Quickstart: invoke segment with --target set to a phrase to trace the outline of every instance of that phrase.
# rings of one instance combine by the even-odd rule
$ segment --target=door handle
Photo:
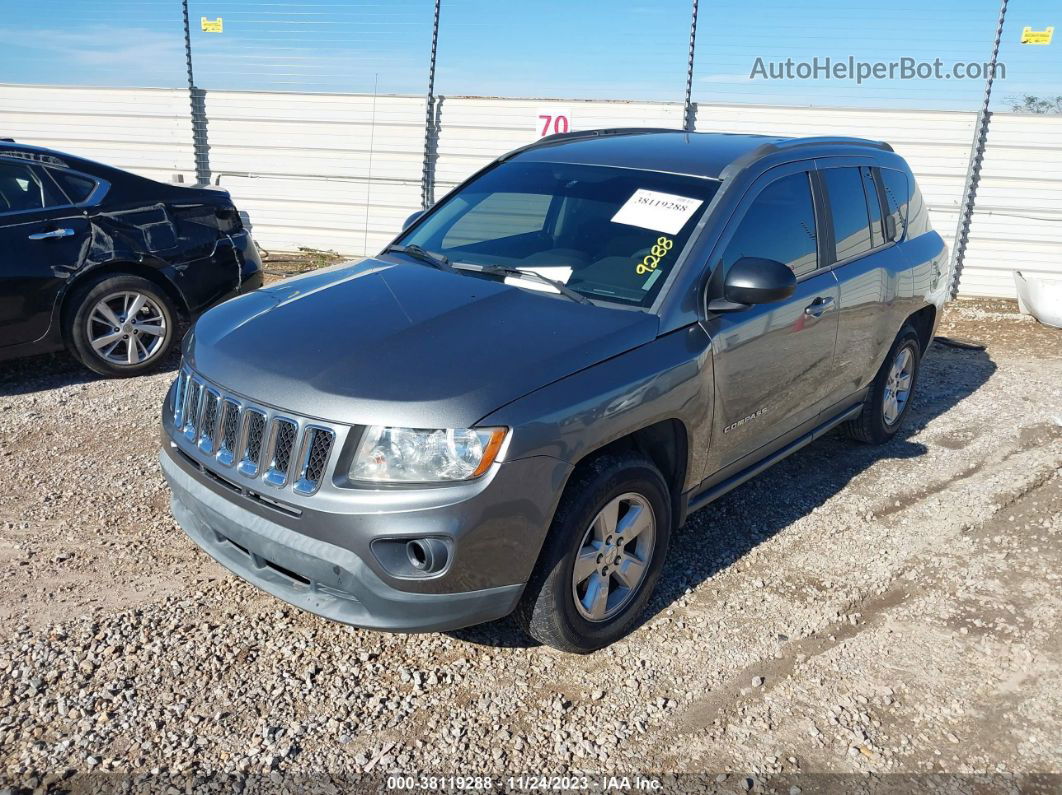
[[[60,228],[45,232],[35,233],[28,236],[28,240],[43,240],[48,239],[69,237],[74,235],[74,230],[67,228]]]
[[[817,297],[812,303],[805,308],[804,313],[809,316],[817,318],[833,305],[834,301],[834,297]]]

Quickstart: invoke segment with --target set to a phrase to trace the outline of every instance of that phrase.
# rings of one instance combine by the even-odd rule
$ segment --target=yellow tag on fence
[[[205,17],[201,17],[201,31],[209,33],[223,33],[223,20],[221,17],[211,20]]]
[[[1038,45],[1050,45],[1053,37],[1054,27],[1052,26],[1047,27],[1043,30],[1035,31],[1029,26],[1025,26],[1022,31],[1021,44]]]

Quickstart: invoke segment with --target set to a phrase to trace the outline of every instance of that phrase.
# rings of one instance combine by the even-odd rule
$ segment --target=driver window
[[[798,277],[816,270],[818,266],[814,207],[808,174],[804,172],[780,178],[764,188],[748,208],[723,255],[723,272],[744,256],[771,259],[786,264]]]

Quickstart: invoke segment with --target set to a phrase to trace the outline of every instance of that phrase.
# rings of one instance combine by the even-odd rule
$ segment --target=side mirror
[[[782,300],[793,294],[796,288],[796,276],[788,266],[775,260],[751,257],[745,257],[738,260],[730,269],[726,275],[723,287],[723,300],[714,300],[709,302],[708,309],[714,311],[725,311],[752,305],[770,303]]]
[[[402,226],[402,231],[404,232],[425,214],[426,210],[418,210],[409,215],[404,222]]]

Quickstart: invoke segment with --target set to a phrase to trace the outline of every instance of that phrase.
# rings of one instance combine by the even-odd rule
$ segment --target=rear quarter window
[[[81,174],[52,168],[49,172],[71,203],[77,204],[83,202],[89,198],[97,184],[96,180]]]
[[[881,173],[882,182],[886,199],[886,209],[888,216],[892,218],[893,234],[890,240],[897,240],[903,237],[908,221],[910,206],[911,191],[907,176],[903,172],[892,169],[882,168]]]

